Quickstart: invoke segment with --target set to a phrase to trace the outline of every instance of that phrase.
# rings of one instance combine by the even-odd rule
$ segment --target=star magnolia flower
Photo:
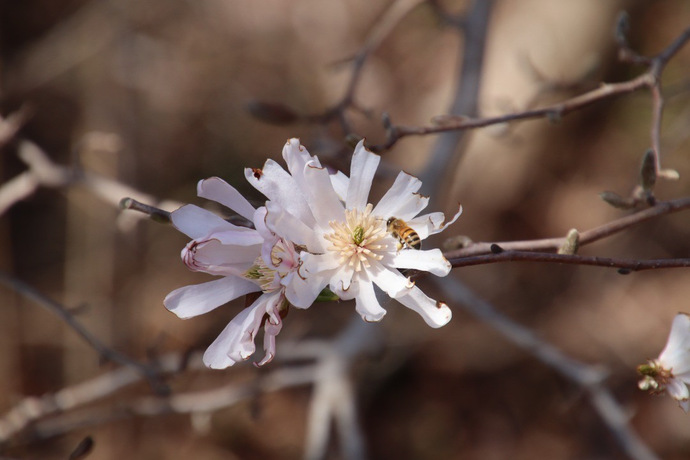
[[[315,156],[311,156],[297,139],[290,139],[284,147],[283,154],[289,173],[274,161],[268,159],[263,169],[246,169],[246,178],[268,198],[266,224],[274,232],[301,247],[299,276],[293,276],[286,285],[286,292],[295,306],[308,307],[327,285],[340,299],[355,299],[356,311],[367,321],[380,321],[386,312],[375,297],[374,284],[402,304],[419,313],[431,327],[444,326],[451,318],[451,311],[446,304],[429,298],[408,278],[401,273],[400,268],[427,271],[438,276],[446,276],[452,268],[439,249],[419,250],[404,247],[387,229],[386,222],[392,218],[399,219],[416,232],[421,240],[441,231],[460,216],[461,207],[449,223],[441,212],[417,216],[428,204],[428,198],[417,193],[422,181],[402,171],[375,207],[368,202],[368,195],[381,157],[366,150],[362,141],[358,144],[353,155],[349,178],[341,173],[330,175]]]
[[[298,256],[292,243],[279,238],[265,227],[266,207],[255,208],[234,188],[219,178],[215,177],[198,182],[198,196],[216,201],[255,223],[255,229],[237,226],[208,211],[193,205],[185,205],[171,214],[172,223],[179,230],[194,239],[182,250],[182,258],[189,269],[223,277],[206,283],[179,288],[166,296],[164,303],[169,310],[184,319],[204,314],[232,300],[249,293],[261,292],[257,299],[233,319],[204,353],[203,360],[208,367],[222,369],[246,359],[255,352],[254,340],[263,324],[265,357],[256,365],[261,366],[271,361],[275,355],[275,339],[282,327],[282,318],[287,312],[288,304],[283,283],[288,283],[298,267]]]
[[[690,409],[690,393],[687,386],[690,382],[690,316],[684,313],[680,313],[674,318],[668,340],[665,347],[657,359],[651,360],[646,364],[638,366],[638,371],[644,378],[638,383],[639,389],[659,392],[666,390],[670,396],[678,401],[680,405],[687,413]]]

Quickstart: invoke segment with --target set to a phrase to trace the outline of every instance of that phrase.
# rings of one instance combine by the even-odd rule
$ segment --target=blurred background
[[[4,117],[23,108],[28,114],[17,135],[2,147],[0,174],[3,184],[27,169],[17,155],[22,141],[33,141],[52,161],[115,180],[157,199],[207,205],[195,196],[197,180],[219,175],[255,201],[261,198],[244,180],[243,167],[261,167],[266,158],[279,159],[286,138],[296,137],[324,162],[345,169],[352,151],[337,120],[310,123],[301,116],[321,114],[341,101],[351,75],[353,59],[394,2],[354,0],[149,0],[34,0],[0,3],[0,111]],[[392,301],[385,320],[374,328],[383,343],[379,353],[361,358],[353,372],[361,426],[370,458],[439,459],[627,458],[579,388],[446,299],[455,316],[446,327],[431,331],[416,314]],[[178,258],[187,238],[168,225],[135,219],[78,182],[72,186],[39,189],[0,216],[0,268],[73,310],[76,318],[104,343],[141,361],[170,352],[203,351],[244,304],[241,300],[186,322],[164,310],[163,297],[177,287],[211,280],[207,275],[189,272]],[[637,182],[641,157],[650,146],[650,97],[646,90],[596,104],[554,122],[538,120],[468,132],[432,197],[430,209],[449,212],[460,201],[465,213],[442,237],[466,235],[476,241],[505,241],[562,236],[571,228],[586,230],[627,214],[602,202],[597,194],[608,189],[625,196]],[[639,391],[634,367],[662,350],[674,314],[689,310],[690,275],[685,268],[621,275],[611,269],[531,263],[508,263],[457,269],[451,273],[501,311],[574,358],[610,370],[607,385],[630,416],[633,429],[664,459],[690,457],[690,420],[670,397],[656,398]],[[520,2],[495,1],[488,26],[478,108],[481,115],[497,115],[555,103],[608,82],[631,79],[645,69],[617,61],[614,29],[619,11],[630,13],[630,44],[643,55],[657,54],[690,25],[690,3],[683,0],[524,0]],[[260,394],[214,413],[201,425],[188,415],[106,417],[150,389],[142,382],[95,403],[103,416],[58,436],[37,436],[30,427],[0,446],[0,454],[12,458],[65,458],[86,435],[95,441],[89,458],[229,459],[302,458],[311,390],[308,385]],[[382,112],[401,125],[426,125],[432,117],[448,113],[457,87],[464,37],[427,2],[410,2],[409,9],[366,60],[353,98],[360,109],[346,111],[350,130],[374,145],[385,141]],[[54,316],[7,287],[0,287],[0,415],[26,397],[51,393],[115,369]],[[690,195],[690,47],[683,48],[663,73],[666,103],[661,140],[663,166],[678,170],[681,180],[659,182],[655,193],[661,201]],[[661,217],[582,249],[582,254],[643,259],[690,256],[690,212]],[[278,356],[283,342],[335,337],[355,310],[349,303],[333,303],[291,312],[278,339]],[[382,175],[371,195],[377,200],[400,168],[415,175],[424,170],[437,136],[407,137],[383,154]],[[283,365],[278,361],[259,371],[248,362],[224,371],[189,371],[169,381],[173,393],[247,382]],[[472,2],[459,0],[439,3],[442,10],[461,16]],[[258,102],[290,108],[279,124],[265,122],[280,113]],[[335,441],[327,458],[341,458]],[[433,285],[419,282],[434,297]]]

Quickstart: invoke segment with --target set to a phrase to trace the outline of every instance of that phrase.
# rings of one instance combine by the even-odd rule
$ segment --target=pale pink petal
[[[306,148],[300,143],[299,139],[293,138],[288,140],[283,148],[282,155],[286,163],[288,170],[296,181],[303,184],[303,175],[306,164],[310,162],[319,168],[321,166],[317,157],[311,156]]]
[[[346,198],[346,208],[351,210],[354,209],[363,209],[368,202],[368,198],[373,179],[381,157],[365,149],[363,139],[357,145],[352,158],[351,165],[350,180]]]
[[[423,215],[407,221],[408,225],[414,229],[419,235],[422,240],[427,238],[429,236],[441,232],[448,226],[454,223],[459,218],[462,213],[462,206],[459,206],[457,212],[451,220],[447,222],[445,220],[445,215],[441,212],[437,212]]]
[[[377,299],[375,294],[373,285],[371,282],[367,282],[360,280],[357,284],[357,293],[355,296],[356,311],[361,315],[363,320],[369,322],[378,322],[385,316],[386,310],[382,308]]]
[[[250,183],[270,200],[278,204],[289,213],[296,217],[306,224],[310,226],[314,224],[314,219],[303,195],[295,179],[274,161],[269,159],[265,164],[263,170],[256,170],[249,168],[245,168],[245,176]]]
[[[266,207],[267,211],[266,222],[267,226],[273,231],[285,239],[291,241],[295,244],[305,246],[311,251],[316,252],[324,252],[324,242],[314,230],[298,218],[291,214],[277,203],[272,201],[266,201]]]
[[[426,250],[402,249],[393,256],[392,265],[397,268],[412,269],[426,271],[438,276],[446,276],[450,271],[452,267],[439,249]]]
[[[427,206],[429,198],[416,193],[421,186],[421,181],[415,177],[401,171],[392,186],[384,195],[373,210],[373,214],[384,218],[395,217],[406,221],[413,218]]]
[[[218,240],[213,239],[201,242],[192,241],[182,251],[182,259],[189,269],[193,270],[221,276],[234,275],[240,276],[254,265],[256,258],[260,255],[261,245],[243,246],[224,245]]]
[[[341,202],[345,203],[347,195],[347,190],[349,186],[349,178],[345,174],[338,170],[335,174],[330,174],[329,177],[333,188]]]
[[[452,313],[450,309],[445,303],[435,301],[424,294],[419,288],[415,286],[407,293],[396,298],[397,301],[420,314],[428,325],[434,328],[438,328],[448,323],[452,317]]]
[[[247,219],[252,220],[255,209],[236,189],[223,180],[217,177],[212,177],[207,179],[199,181],[197,187],[197,192],[198,196],[215,201],[234,211]]]
[[[248,358],[254,353],[256,348],[254,342],[256,336],[260,328],[262,319],[265,314],[269,296],[263,294],[251,305],[234,317],[212,344],[208,348],[202,358],[206,366],[215,369],[223,369]]]
[[[168,294],[164,301],[165,307],[179,317],[185,319],[197,316],[208,312],[228,302],[248,293],[261,290],[259,286],[245,279],[233,276],[228,276],[223,278],[201,284],[182,287],[175,290]]]
[[[173,224],[178,230],[193,239],[198,239],[206,237],[213,231],[224,230],[229,230],[239,228],[231,224],[215,214],[211,212],[194,205],[189,204],[182,207],[172,212],[170,217]]]
[[[282,322],[279,317],[277,325],[269,321],[266,321],[264,327],[264,345],[265,355],[263,359],[255,364],[258,368],[271,362],[275,356],[276,352],[276,337],[282,329]]]
[[[659,362],[666,368],[671,370],[676,377],[690,372],[690,316],[684,313],[679,313],[674,318],[668,340],[665,347],[659,356]]]

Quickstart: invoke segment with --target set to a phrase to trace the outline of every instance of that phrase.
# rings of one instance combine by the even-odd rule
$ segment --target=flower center
[[[638,373],[643,377],[638,383],[638,387],[642,390],[662,391],[673,377],[671,370],[664,368],[658,360],[650,360],[647,364],[639,365],[637,368]]]
[[[332,221],[328,223],[334,232],[323,236],[332,244],[328,249],[337,253],[341,264],[347,264],[356,271],[360,271],[363,267],[368,269],[371,260],[381,260],[388,245],[384,240],[387,234],[382,221],[371,215],[373,205],[369,203],[363,211],[355,209],[345,211],[345,222]]]
[[[270,264],[266,263],[262,256],[259,256],[254,263],[244,275],[246,278],[255,282],[261,287],[263,292],[268,293],[273,292],[281,287],[280,279],[288,275],[289,272],[297,266],[297,256],[294,248],[292,244],[280,239],[272,246],[270,253]]]

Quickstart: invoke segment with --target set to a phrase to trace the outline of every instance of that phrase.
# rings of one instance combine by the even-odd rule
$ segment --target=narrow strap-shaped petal
[[[392,265],[398,268],[414,269],[429,272],[437,276],[446,276],[451,270],[451,265],[438,248],[430,250],[425,250],[403,249],[399,251],[393,256]]]
[[[458,210],[452,219],[446,223],[445,216],[441,211],[423,215],[407,221],[407,222],[419,235],[422,240],[427,238],[429,236],[440,232],[453,223],[459,218],[462,213],[462,206],[458,205]]]
[[[666,389],[670,396],[679,401],[687,401],[690,397],[690,393],[686,384],[677,378],[673,378],[668,381],[666,385]]]
[[[199,239],[208,236],[211,232],[221,230],[230,230],[242,228],[231,224],[215,214],[197,206],[189,204],[182,207],[172,212],[170,217],[173,224],[178,230],[193,239]]]
[[[373,214],[384,218],[395,217],[405,220],[413,218],[427,206],[429,199],[417,193],[421,186],[421,181],[415,177],[401,171],[396,178],[393,184],[381,199],[373,210]]]
[[[311,156],[307,149],[300,143],[299,139],[293,138],[288,140],[283,148],[282,155],[286,163],[288,170],[296,181],[300,182],[306,165],[307,163],[311,163],[319,167],[321,166],[317,157]]]
[[[341,201],[345,203],[347,195],[347,191],[349,186],[349,178],[345,174],[338,170],[335,174],[330,174],[329,177],[331,181],[333,188]]]
[[[313,215],[322,226],[326,226],[331,220],[343,220],[344,212],[344,208],[342,203],[334,189],[329,175],[326,169],[312,164],[306,164],[304,172],[304,179],[303,190],[305,190],[307,200]]]
[[[452,313],[450,309],[445,303],[435,301],[424,294],[419,288],[415,286],[406,294],[396,298],[397,301],[420,314],[428,325],[434,328],[438,328],[448,323],[452,317]]]
[[[385,316],[386,310],[382,308],[376,297],[373,285],[371,282],[360,280],[357,284],[357,292],[355,296],[356,311],[361,315],[364,321],[371,322],[378,322]]]
[[[228,276],[223,278],[200,284],[187,286],[177,289],[168,294],[164,301],[165,307],[179,317],[185,319],[197,316],[208,312],[228,302],[248,293],[261,290],[258,285],[245,279],[235,276]]]
[[[385,267],[377,261],[372,261],[371,267],[368,271],[368,275],[374,283],[391,297],[395,298],[407,292],[414,285],[411,281],[400,273],[398,270]]]
[[[220,178],[216,177],[212,177],[207,179],[199,181],[197,187],[197,192],[198,196],[215,201],[225,206],[251,221],[253,217],[255,209],[235,188]]]
[[[352,157],[351,165],[350,180],[346,200],[346,209],[357,209],[363,210],[368,202],[368,198],[373,179],[381,157],[365,149],[363,140],[358,143]]]

